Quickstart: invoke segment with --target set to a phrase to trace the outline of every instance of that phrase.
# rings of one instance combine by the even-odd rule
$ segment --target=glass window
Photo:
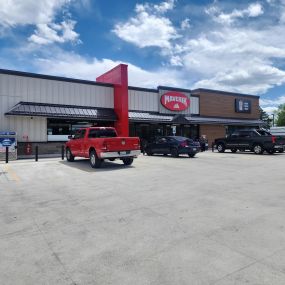
[[[102,138],[115,137],[117,136],[116,132],[112,129],[91,129],[89,132],[89,133],[88,137],[91,138]]]

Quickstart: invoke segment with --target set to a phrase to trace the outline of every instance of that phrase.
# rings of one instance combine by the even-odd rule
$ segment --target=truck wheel
[[[173,148],[169,151],[171,152],[171,156],[174,157],[178,157],[179,156],[178,151],[176,148]]]
[[[125,166],[126,165],[131,165],[133,162],[133,158],[123,158],[122,160]]]
[[[236,148],[232,148],[231,151],[232,153],[236,153],[237,151],[237,149]]]
[[[222,153],[225,152],[225,147],[223,143],[219,143],[218,142],[217,147],[218,152]]]
[[[68,147],[66,150],[66,155],[67,161],[72,162],[74,161],[74,156],[72,154],[70,149]]]
[[[102,161],[103,160],[99,159],[95,151],[93,149],[91,152],[90,150],[90,154],[89,156],[90,160],[90,164],[92,168],[100,168]]]
[[[253,150],[255,154],[263,154],[264,150],[262,146],[260,144],[256,144],[255,146],[254,144]]]

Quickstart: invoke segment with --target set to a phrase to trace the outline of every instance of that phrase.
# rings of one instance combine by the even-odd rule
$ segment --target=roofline
[[[128,90],[132,90],[139,91],[149,92],[158,93],[158,90],[153,88],[136,87],[134,86],[128,86]]]
[[[196,89],[192,90],[193,93],[199,93],[203,92],[212,93],[218,93],[220,95],[237,96],[241,97],[258,98],[259,100],[260,96],[254,95],[246,94],[231,92],[217,90],[211,89],[201,88]]]
[[[190,93],[193,92],[189,89],[175,87],[163,86],[158,86],[158,89],[160,89],[168,91],[178,91]]]
[[[17,76],[28,77],[42,79],[53,80],[67,82],[78,83],[92,85],[110,87],[114,87],[114,85],[109,83],[104,83],[88,80],[79,79],[63,77],[59,76],[49,75],[41,74],[26,72],[3,69],[0,69],[0,74],[14,75]]]
[[[67,82],[85,84],[90,85],[110,87],[114,88],[114,85],[109,83],[105,83],[88,80],[71,78],[59,76],[50,75],[42,74],[27,72],[19,71],[4,69],[0,69],[0,74],[14,75],[17,76],[28,77],[42,79],[53,80]],[[216,93],[220,95],[236,96],[254,98],[260,98],[260,96],[254,95],[237,93],[210,89],[200,88],[192,90],[183,88],[164,86],[158,86],[157,89],[131,86],[128,86],[128,90],[133,90],[158,93],[159,89],[173,91],[177,91],[190,93],[194,95],[201,92]]]

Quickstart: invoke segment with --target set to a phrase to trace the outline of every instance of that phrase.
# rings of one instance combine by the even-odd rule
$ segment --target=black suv
[[[260,129],[251,129],[247,130],[240,130],[236,132],[225,138],[219,138],[215,140],[216,147],[219,152],[223,152],[227,149],[229,149],[233,152],[236,152],[238,150],[242,151],[249,150],[257,154],[261,154],[266,150],[269,154],[273,154],[275,152],[284,152],[285,148],[285,140],[283,137],[271,135],[270,133],[264,130]]]

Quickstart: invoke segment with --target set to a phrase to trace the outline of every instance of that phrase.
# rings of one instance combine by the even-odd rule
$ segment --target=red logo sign
[[[190,100],[187,96],[182,93],[172,91],[166,93],[161,96],[161,104],[166,108],[172,111],[182,111],[187,109],[190,105]]]

